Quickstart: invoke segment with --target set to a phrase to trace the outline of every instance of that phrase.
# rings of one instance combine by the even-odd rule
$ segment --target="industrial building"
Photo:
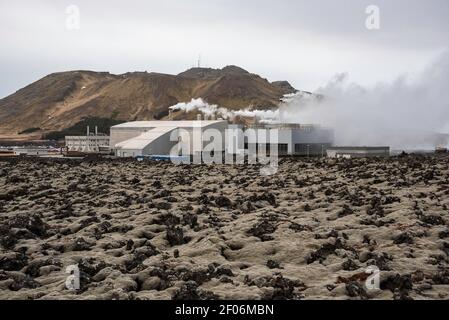
[[[59,155],[61,154],[61,150],[60,148],[40,147],[16,147],[11,150],[13,151],[15,156],[44,156]]]
[[[251,150],[257,150],[264,147],[269,154],[272,144],[277,144],[277,154],[280,156],[325,156],[327,149],[333,144],[334,138],[334,133],[332,129],[324,128],[317,125],[306,125],[287,123],[274,123],[270,124],[258,124],[248,127],[245,133],[245,148]],[[274,128],[277,132],[277,141],[270,141],[270,133]]]
[[[85,136],[65,136],[65,144],[67,153],[110,153],[109,143],[110,145],[110,139],[107,135],[99,133],[97,127],[95,127],[95,133],[91,133],[88,126],[87,131]]]
[[[341,146],[337,147],[331,147],[327,149],[327,156],[331,158],[350,158],[373,157],[388,157],[390,154],[390,147],[383,146],[375,147],[369,147],[365,146],[361,147],[349,146]]]
[[[170,155],[172,148],[177,144],[179,148],[179,154],[186,155],[194,155],[202,152],[204,146],[211,142],[202,142],[202,133],[208,129],[215,129],[214,131],[220,134],[220,140],[213,140],[215,152],[224,152],[225,145],[224,143],[225,131],[228,126],[227,121],[218,120],[210,121],[198,121],[139,121],[124,123],[111,127],[110,140],[110,146],[117,157],[133,157],[151,155]],[[177,140],[172,138],[177,136]]]
[[[239,152],[259,151],[259,148],[265,148],[269,154],[273,144],[280,156],[294,155],[301,156],[325,156],[327,148],[333,144],[333,131],[328,129],[313,125],[287,124],[283,123],[275,124],[259,124],[244,128],[240,127],[235,131],[231,131],[237,126],[229,127],[228,122],[223,120],[203,121],[140,121],[124,123],[111,127],[110,146],[117,157],[136,157],[154,155],[169,155],[173,147],[178,144],[179,149],[179,155],[195,155],[203,152],[204,145],[210,145],[211,137],[206,137],[202,143],[202,134],[208,129],[215,129],[220,135],[220,140],[213,139],[214,152],[225,152],[229,154],[235,154]],[[276,131],[276,141],[270,141],[270,134]],[[177,141],[174,137],[179,137]]]
[[[34,157],[56,157],[61,156],[62,152],[62,148],[51,147],[47,146],[29,146],[19,147],[16,146],[12,147],[0,147],[0,157],[29,157],[27,156]]]

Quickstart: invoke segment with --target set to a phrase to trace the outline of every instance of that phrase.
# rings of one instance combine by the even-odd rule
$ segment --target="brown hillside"
[[[81,71],[62,72],[49,75],[35,82],[0,101],[0,134],[13,136],[24,130],[31,128],[40,128],[39,134],[54,130],[59,130],[69,127],[87,116],[125,120],[140,120],[163,119],[168,116],[168,107],[180,102],[186,102],[199,97],[210,103],[236,110],[250,107],[266,109],[276,107],[282,95],[296,91],[286,82],[271,82],[236,66],[229,66],[222,69],[193,68],[178,75],[172,75],[156,73],[138,72],[115,75],[103,72]],[[192,118],[192,115],[176,114],[177,119]]]

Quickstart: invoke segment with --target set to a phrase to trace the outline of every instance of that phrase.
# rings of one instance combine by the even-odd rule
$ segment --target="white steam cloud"
[[[364,88],[356,84],[348,83],[348,77],[344,74],[337,75],[325,86],[316,91],[322,96],[310,96],[298,95],[283,103],[280,109],[280,120],[286,122],[315,123],[335,129],[336,144],[343,145],[387,145],[399,149],[407,149],[432,148],[439,144],[448,145],[448,136],[435,134],[449,131],[449,53],[445,53],[424,71],[412,80],[402,77],[391,83],[383,83],[371,88]]]
[[[250,108],[238,111],[234,111],[215,105],[210,105],[201,99],[193,99],[188,103],[180,103],[169,108],[173,110],[182,110],[187,112],[197,110],[210,117],[217,117],[233,120],[236,116],[249,117],[257,117],[260,122],[277,122],[311,124],[318,124],[335,130],[335,145],[370,146],[389,146],[394,149],[429,149],[439,146],[447,146],[449,142],[449,97],[449,51],[441,56],[421,73],[412,79],[404,76],[391,83],[381,83],[371,88],[365,88],[349,82],[347,74],[339,74],[313,94],[301,92],[284,96],[280,108],[276,110],[254,110]]]
[[[193,99],[187,103],[179,103],[168,108],[174,111],[179,110],[183,111],[188,112],[196,110],[200,112],[210,118],[212,117],[219,118],[228,119],[233,120],[236,116],[247,117],[255,117],[263,121],[268,121],[279,118],[279,110],[253,110],[252,108],[248,108],[241,110],[232,110],[212,104],[209,104],[201,98]]]
[[[189,103],[182,102],[168,108],[174,111],[180,110],[185,112],[189,112],[197,110],[203,114],[209,116],[218,116],[223,117],[227,119],[229,111],[225,108],[220,107],[216,105],[211,105],[206,102],[201,98],[196,99],[192,99]]]

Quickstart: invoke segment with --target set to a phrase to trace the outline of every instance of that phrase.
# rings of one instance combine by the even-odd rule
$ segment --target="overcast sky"
[[[390,81],[403,74],[413,75],[423,69],[439,54],[448,49],[449,1],[445,0],[302,0],[163,0],[129,0],[125,1],[107,0],[58,0],[0,0],[0,97],[7,96],[22,87],[52,72],[82,69],[120,73],[143,70],[177,74],[194,65],[201,53],[202,66],[218,68],[232,63],[271,80],[288,80],[298,89],[313,90],[327,82],[335,73],[346,72],[351,80],[363,85],[372,85],[380,81]],[[368,16],[365,11],[368,5],[377,5],[380,9],[380,30],[368,30],[364,24]],[[80,11],[79,29],[67,28],[67,7],[75,4]]]

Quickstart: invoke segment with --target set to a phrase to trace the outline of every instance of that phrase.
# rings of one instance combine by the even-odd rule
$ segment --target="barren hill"
[[[282,95],[296,91],[285,81],[271,83],[262,77],[235,66],[229,66],[222,69],[193,68],[178,75],[138,72],[115,75],[106,72],[74,71],[51,74],[35,82],[0,101],[0,134],[12,136],[24,131],[29,131],[39,134],[69,127],[86,117],[94,117],[121,120],[140,120],[163,119],[168,116],[168,107],[178,103],[201,97],[209,103],[215,104],[235,110],[250,107],[265,109],[276,107]],[[193,116],[183,113],[175,114],[176,119],[188,118]]]

